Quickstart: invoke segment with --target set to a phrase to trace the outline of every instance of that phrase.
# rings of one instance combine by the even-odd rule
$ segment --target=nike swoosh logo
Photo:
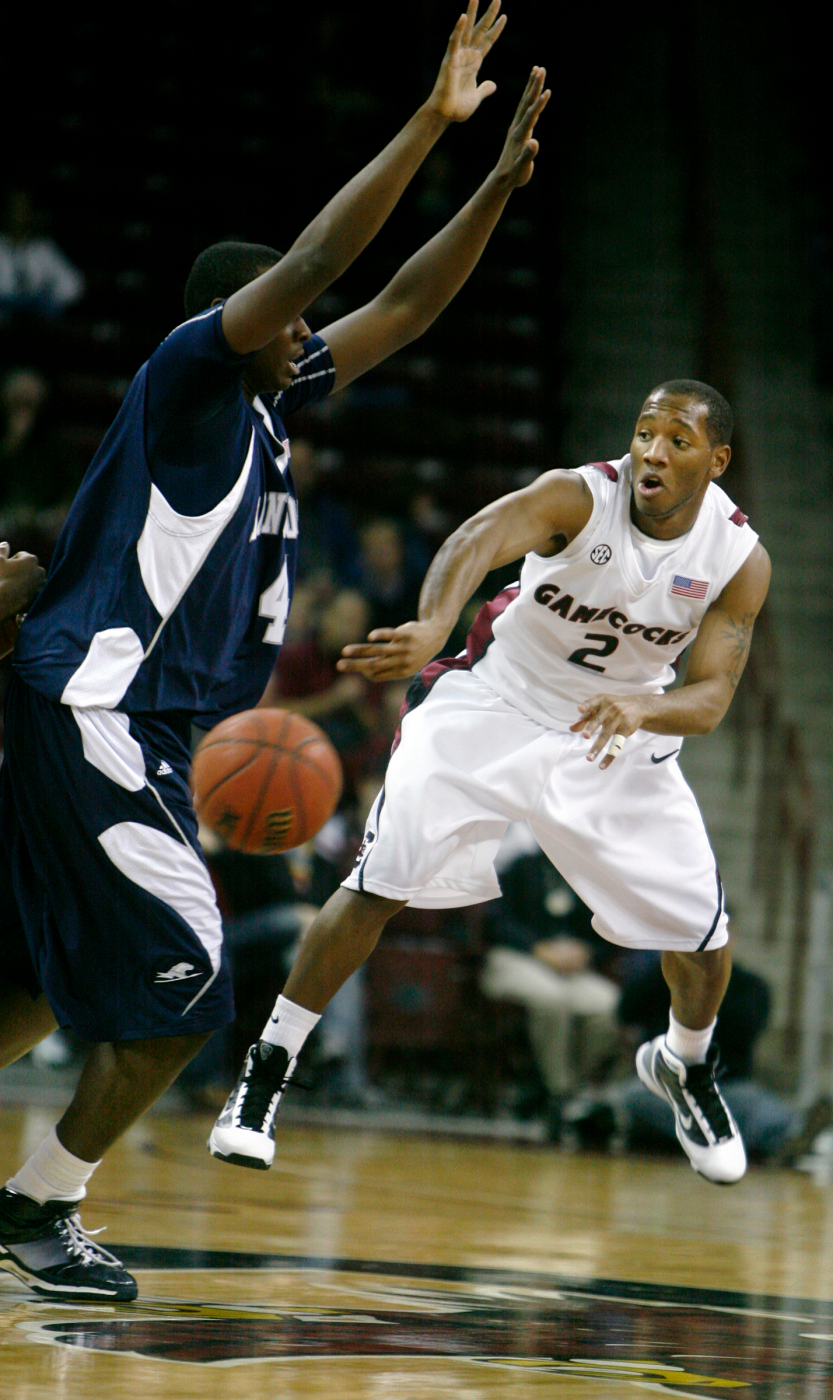
[[[680,749],[670,752],[661,756],[651,755],[651,762],[654,764],[662,763],[671,757],[680,752]]]
[[[157,976],[154,980],[156,984],[172,984],[184,980],[190,980],[206,975],[201,972],[196,972],[175,977]]]

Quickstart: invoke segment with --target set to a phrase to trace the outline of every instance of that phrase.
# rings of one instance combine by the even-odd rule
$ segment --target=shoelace
[[[239,1121],[245,1126],[249,1126],[252,1121],[258,1124],[263,1122],[272,1099],[276,1093],[284,1094],[289,1081],[285,1075],[277,1085],[265,1072],[255,1078],[254,1074],[248,1081]]]
[[[277,1091],[283,1096],[291,1085],[305,1092],[312,1092],[316,1085],[293,1075],[284,1077],[279,1085],[270,1084],[265,1078],[249,1079],[240,1115],[241,1126],[249,1126],[246,1120],[250,1117],[255,1123],[262,1123],[273,1096]]]
[[[715,1080],[712,1064],[688,1066],[686,1078],[686,1087],[695,1099],[719,1141],[732,1137],[732,1130],[726,1109]]]
[[[58,1223],[58,1230],[68,1247],[70,1253],[79,1257],[80,1261],[85,1264],[106,1264],[121,1267],[121,1262],[106,1249],[94,1242],[92,1236],[103,1232],[106,1226],[96,1231],[88,1232],[82,1227],[79,1214],[76,1212],[61,1219]]]

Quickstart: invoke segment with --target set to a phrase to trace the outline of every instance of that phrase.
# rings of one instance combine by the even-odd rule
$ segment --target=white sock
[[[7,1188],[43,1204],[48,1200],[80,1201],[86,1194],[86,1184],[100,1162],[86,1162],[70,1153],[61,1143],[53,1126],[48,1135],[18,1172],[5,1183]]]
[[[270,1018],[261,1035],[261,1039],[273,1045],[284,1047],[291,1060],[296,1058],[310,1033],[320,1020],[320,1014],[314,1013],[296,1004],[281,995],[277,999]]]
[[[680,1024],[671,1011],[668,1031],[665,1038],[668,1049],[686,1064],[702,1064],[706,1062],[707,1055],[717,1022],[717,1018],[704,1030],[692,1030]]]

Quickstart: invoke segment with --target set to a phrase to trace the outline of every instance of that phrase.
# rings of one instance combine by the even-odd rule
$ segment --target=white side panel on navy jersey
[[[640,569],[630,521],[631,483],[629,456],[616,463],[582,467],[579,471],[594,495],[592,519],[564,551],[551,558],[529,553],[521,569],[519,593],[494,622],[492,644],[474,667],[478,675],[526,714],[555,727],[568,726],[578,718],[577,704],[597,692],[625,695],[659,693],[674,680],[673,663],[693,639],[706,610],[745,561],[758,539],[727,495],[712,482],[693,528],[663,560],[652,578],[646,580]]]
[[[196,516],[186,516],[174,510],[152,482],[147,516],[137,547],[141,576],[150,598],[163,620],[168,618],[196,576],[225,526],[239,506],[248,481],[254,451],[255,435],[253,431],[243,468],[232,490],[209,512]]]
[[[141,747],[131,734],[128,716],[116,710],[72,707],[72,712],[81,734],[84,758],[104,775],[127,791],[138,792],[144,788],[146,780],[146,767]]]

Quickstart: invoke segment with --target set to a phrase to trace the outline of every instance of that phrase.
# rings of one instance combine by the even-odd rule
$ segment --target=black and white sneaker
[[[716,1082],[715,1071],[718,1059],[718,1049],[712,1045],[705,1064],[688,1065],[668,1050],[664,1034],[640,1046],[636,1056],[636,1067],[639,1078],[652,1092],[669,1103],[675,1115],[677,1137],[695,1170],[716,1184],[732,1184],[740,1180],[746,1171],[747,1160],[743,1141],[729,1108]]]
[[[210,1134],[207,1144],[212,1156],[229,1163],[262,1170],[270,1168],[274,1157],[274,1123],[280,1101],[296,1066],[296,1059],[290,1059],[285,1049],[262,1040],[250,1048],[241,1074]]]
[[[137,1297],[137,1283],[116,1257],[100,1246],[82,1227],[76,1202],[53,1200],[42,1205],[27,1196],[4,1187],[0,1191],[0,1268],[14,1274],[41,1296],[78,1302],[107,1300],[131,1301]]]

